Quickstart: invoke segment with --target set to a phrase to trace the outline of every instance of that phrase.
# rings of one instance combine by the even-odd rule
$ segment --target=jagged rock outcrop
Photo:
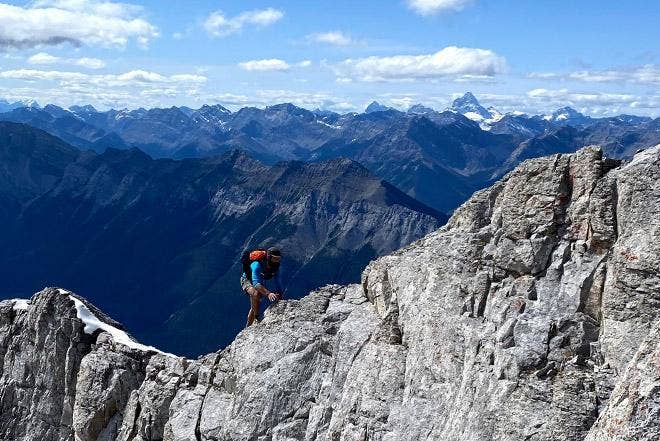
[[[116,329],[121,329],[121,325],[115,322],[86,301],[60,289],[49,288],[35,295],[31,302],[19,301],[0,301],[0,365],[2,369],[0,380],[0,440],[67,440],[76,438],[82,440],[114,440],[119,426],[123,422],[122,413],[130,392],[140,386],[144,378],[144,371],[151,354],[142,350],[115,343],[107,333],[87,329],[76,308],[76,299],[99,320]]]
[[[13,439],[76,439],[163,440],[529,440],[655,440],[660,432],[660,340],[660,145],[623,165],[604,158],[598,148],[527,161],[491,188],[475,194],[442,229],[389,256],[373,261],[363,273],[362,285],[328,286],[298,301],[284,301],[271,307],[261,323],[242,332],[228,348],[194,361],[119,344],[106,333],[85,334],[85,322],[79,319],[70,296],[51,289],[34,296],[31,305],[0,303],[0,322],[2,326],[1,433]]]

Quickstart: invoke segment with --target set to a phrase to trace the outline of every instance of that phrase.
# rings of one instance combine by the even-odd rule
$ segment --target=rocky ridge
[[[20,440],[407,440],[652,440],[660,437],[660,321],[660,145],[636,156],[626,165],[602,157],[601,149],[590,147],[571,155],[558,155],[526,161],[491,188],[479,192],[457,210],[446,226],[394,254],[375,260],[364,271],[361,285],[328,286],[296,301],[284,301],[271,307],[261,323],[242,332],[228,348],[193,361],[116,343],[106,332],[87,333],[71,295],[52,288],[37,294],[30,303],[11,301],[0,302],[0,358],[3,367],[0,382],[0,438]],[[86,305],[100,321],[111,323],[100,311]]]

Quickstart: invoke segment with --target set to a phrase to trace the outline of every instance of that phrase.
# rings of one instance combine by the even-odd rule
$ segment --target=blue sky
[[[372,100],[403,109],[417,102],[442,110],[453,97],[471,90],[484,103],[505,111],[546,112],[567,104],[592,115],[627,113],[660,116],[660,1],[581,1],[577,2],[492,0],[230,1],[145,1],[39,0],[0,2],[0,96],[9,100],[30,99],[67,106],[90,103],[100,108],[212,104],[219,103],[233,109],[248,105],[261,106],[284,102],[339,111],[361,110]]]

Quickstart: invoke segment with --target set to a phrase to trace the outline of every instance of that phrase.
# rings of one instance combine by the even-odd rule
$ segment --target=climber
[[[247,251],[243,253],[241,260],[243,267],[243,273],[240,281],[243,292],[250,298],[250,309],[248,314],[246,327],[251,326],[255,320],[259,321],[259,312],[260,302],[262,297],[267,297],[271,302],[275,302],[281,299],[283,294],[279,271],[281,259],[281,251],[277,248],[272,247],[267,249],[256,249],[252,251]],[[273,280],[275,291],[271,291],[265,287],[265,280]]]

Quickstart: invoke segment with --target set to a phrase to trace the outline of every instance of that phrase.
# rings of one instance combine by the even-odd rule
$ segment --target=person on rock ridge
[[[257,249],[250,251],[245,251],[242,256],[241,261],[243,268],[243,272],[240,281],[242,290],[250,298],[250,308],[247,319],[246,327],[251,326],[255,320],[259,321],[259,309],[262,296],[268,298],[271,302],[275,302],[281,299],[283,293],[279,270],[282,255],[278,248],[272,247],[267,249]],[[266,280],[272,280],[276,291],[271,291],[265,287]]]

